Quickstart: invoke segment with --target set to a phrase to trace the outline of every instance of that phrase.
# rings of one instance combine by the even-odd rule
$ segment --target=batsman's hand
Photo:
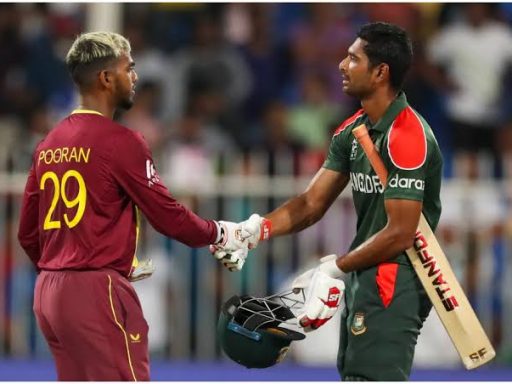
[[[292,286],[293,291],[298,293],[301,289],[305,290],[306,296],[303,312],[299,314],[297,318],[299,325],[307,332],[317,329],[331,319],[338,309],[344,307],[344,296],[345,286],[344,282],[340,279],[344,273],[336,266],[336,255],[328,255],[321,259],[319,266],[307,271],[299,276],[293,281]]]
[[[248,254],[248,249],[252,249],[256,247],[260,239],[267,239],[270,235],[271,226],[270,221],[256,214],[252,214],[248,220],[238,223],[219,221],[218,223],[221,229],[221,238],[219,242],[210,246],[210,252],[219,260],[231,271],[241,270]]]
[[[248,238],[248,244],[250,250],[256,248],[260,240],[266,240],[270,238],[271,232],[271,221],[255,213],[254,213],[245,221],[240,223],[243,229],[246,233],[251,235]]]

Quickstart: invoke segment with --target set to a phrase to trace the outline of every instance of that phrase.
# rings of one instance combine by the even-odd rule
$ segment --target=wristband
[[[267,240],[270,238],[271,234],[272,224],[270,220],[265,218],[262,218],[261,227],[260,237],[259,240]]]

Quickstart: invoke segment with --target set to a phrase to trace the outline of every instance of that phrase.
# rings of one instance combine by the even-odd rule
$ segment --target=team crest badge
[[[359,335],[364,333],[365,331],[366,333],[367,328],[365,324],[365,317],[364,313],[355,313],[352,324],[351,328],[351,332],[355,335]]]
[[[355,160],[357,153],[357,148],[358,144],[356,139],[354,138],[352,142],[350,157],[349,159],[350,161]]]

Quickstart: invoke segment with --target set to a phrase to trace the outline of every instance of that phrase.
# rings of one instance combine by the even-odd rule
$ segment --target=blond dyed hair
[[[131,47],[129,41],[120,34],[112,32],[92,32],[79,35],[73,43],[66,56],[66,63],[73,79],[80,87],[85,86],[91,81],[96,73],[104,69],[116,59],[131,52]]]

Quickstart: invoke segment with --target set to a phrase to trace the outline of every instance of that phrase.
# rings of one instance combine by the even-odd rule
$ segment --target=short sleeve
[[[427,165],[428,145],[423,123],[417,114],[409,107],[398,116],[389,131],[384,144],[383,157],[388,170],[388,179],[384,194],[385,199],[393,198],[417,200],[423,201],[427,173],[426,169]]]
[[[348,137],[345,131],[337,135],[333,136],[329,148],[328,152],[327,157],[322,167],[339,172],[348,173],[350,169],[349,160],[349,153],[347,149],[346,141],[348,140]]]
[[[385,189],[384,194],[384,199],[403,199],[423,201],[426,175],[425,166],[412,170],[407,170],[391,165],[389,168],[388,182]]]

